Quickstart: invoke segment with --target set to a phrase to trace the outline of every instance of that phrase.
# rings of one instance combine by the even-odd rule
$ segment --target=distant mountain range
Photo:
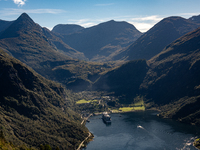
[[[188,19],[191,20],[192,22],[199,23],[200,23],[200,15],[196,16],[192,16],[191,18]]]
[[[93,80],[98,77],[99,77],[98,73],[107,69],[111,68],[112,64],[110,65],[107,63],[103,64],[99,64],[81,61],[73,58],[77,58],[86,59],[83,53],[78,52],[69,46],[65,43],[58,37],[52,32],[45,28],[41,27],[37,24],[24,12],[18,19],[14,21],[8,26],[0,33],[0,48],[7,52],[11,55],[23,62],[45,77],[52,80],[61,82],[68,88],[76,90],[80,90],[85,89],[93,82],[89,80]]]
[[[169,17],[164,19],[159,22],[153,27],[145,33],[139,38],[131,45],[112,56],[112,60],[115,60],[122,59],[126,58],[126,60],[145,59],[147,60],[151,58],[157,54],[162,51],[162,49],[175,40],[180,37],[189,32],[194,30],[200,26],[199,21],[193,21],[198,19],[186,19],[179,17]]]
[[[138,38],[143,34],[137,30],[134,26],[126,22],[117,22],[113,20],[110,21],[106,22],[105,22],[89,28],[79,28],[82,29],[77,31],[79,32],[70,33],[72,34],[67,34],[61,33],[58,31],[69,30],[70,26],[65,25],[60,25],[56,26],[53,30],[53,32],[56,32],[60,34],[60,38],[67,44],[77,50],[85,54],[85,55],[89,60],[94,61],[106,61],[106,57],[118,50],[123,48],[131,44]],[[59,30],[55,30],[59,28]]]

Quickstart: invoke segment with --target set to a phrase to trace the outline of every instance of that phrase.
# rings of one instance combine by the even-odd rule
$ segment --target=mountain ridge
[[[117,50],[127,46],[138,38],[142,33],[137,30],[133,25],[123,21],[124,22],[117,22],[113,20],[109,20],[111,21],[104,22],[94,26],[87,28],[83,29],[76,33],[68,35],[62,35],[60,36],[63,41],[70,46],[79,51],[84,53],[89,60],[96,61],[106,59],[107,56]]]
[[[60,34],[71,34],[82,30],[83,29],[85,28],[79,25],[73,24],[57,24],[59,25],[54,26],[52,30],[52,32]]]
[[[126,48],[122,50],[117,55],[113,56],[112,56],[114,60],[125,58],[127,59],[125,60],[143,59],[147,59],[147,60],[154,56],[160,52],[169,44],[178,38],[191,31],[192,31],[200,26],[200,24],[195,23],[187,19],[180,17],[167,17],[169,18],[165,18],[152,27],[152,28],[145,33],[133,43],[133,44]]]

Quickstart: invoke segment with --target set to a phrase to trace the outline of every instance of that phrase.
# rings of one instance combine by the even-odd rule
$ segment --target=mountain
[[[194,30],[200,26],[200,24],[190,21],[192,20],[182,18],[180,17],[169,17],[162,20],[136,40],[133,44],[117,53],[116,52],[117,55],[112,56],[113,58],[111,59],[116,60],[125,58],[128,60],[141,59],[145,59],[147,60],[159,53],[169,44],[178,38],[184,35],[189,32]]]
[[[74,50],[67,45],[60,39],[57,37],[47,29],[46,28],[42,28],[37,24],[25,13],[23,13],[17,20],[13,21],[13,23],[3,31],[1,32],[0,37],[0,47],[11,55],[18,59],[29,66],[42,75],[48,78],[53,78],[52,71],[52,66],[43,65],[49,62],[54,62],[54,66],[55,68],[55,64],[59,65],[64,62],[67,63],[74,59],[68,56],[63,54],[64,53],[66,54],[68,49],[68,54],[71,53],[71,56]],[[78,55],[77,53],[75,52]]]
[[[0,120],[0,129],[3,133],[7,141],[11,142],[16,145],[26,145],[29,147],[34,147],[38,148],[42,143],[42,145],[47,144],[54,148],[58,147],[61,149],[73,149],[85,139],[88,135],[88,131],[85,127],[81,125],[81,120],[80,116],[71,110],[73,101],[70,101],[70,92],[66,91],[61,85],[52,81],[46,79],[39,75],[34,71],[21,62],[10,56],[6,53],[4,51],[0,50]]]
[[[178,39],[169,45],[160,53],[148,61],[150,68],[141,86],[142,88],[146,90],[146,99],[152,99],[153,102],[159,105],[163,105],[168,104],[163,108],[163,116],[172,118],[189,123],[197,124],[200,125],[199,116],[200,118],[200,109],[199,105],[200,101],[200,69],[199,71],[200,63],[200,28],[195,30]]]
[[[84,54],[72,48],[61,40],[61,39],[49,30],[46,28],[42,28],[43,32],[43,33],[46,37],[51,43],[54,48],[56,48],[56,50],[63,54],[75,59],[87,60],[87,59],[84,55]]]
[[[185,96],[194,96],[199,93],[198,87],[200,83],[199,75],[200,73],[198,68],[200,60],[200,45],[199,41],[200,37],[200,28],[185,35],[169,45],[160,53],[148,61],[150,68],[149,72],[144,81],[143,86],[148,89],[149,97],[153,97],[155,102],[161,104],[165,103],[169,103],[170,101],[179,99]]]
[[[85,28],[79,25],[71,24],[59,24],[55,26],[52,30],[52,32],[62,34],[70,34],[75,33],[82,30],[83,29]]]
[[[200,24],[200,15],[196,16],[192,16],[191,18],[188,19],[191,20],[193,22]]]
[[[132,103],[134,97],[135,97],[141,93],[140,90],[140,86],[144,79],[149,68],[146,62],[146,60],[135,60],[126,63],[117,68],[110,71],[102,75],[101,76],[94,84],[93,86],[93,90],[99,90],[106,91],[114,93],[115,96],[123,96],[123,97],[122,101],[120,98],[120,103],[128,103],[128,104]]]
[[[60,39],[52,34],[46,29],[41,27],[37,24],[25,13],[23,13],[17,20],[13,21],[11,25],[1,32],[0,37],[0,47],[4,49],[6,49],[15,57],[19,59],[24,62],[29,63],[34,60],[28,60],[32,58],[30,57],[37,56],[33,58],[38,60],[42,62],[41,57],[43,57],[43,59],[56,59],[54,60],[62,59],[66,59],[67,56],[62,56],[64,55],[58,51],[61,51],[65,53],[68,53],[70,56],[76,58],[83,57],[85,56],[81,53],[73,49],[67,45]],[[27,64],[30,65],[31,67],[31,64]],[[28,52],[28,57],[27,55]]]
[[[10,26],[11,23],[12,25],[12,21],[8,21],[0,20],[0,32],[4,30],[9,26]]]
[[[118,50],[127,46],[134,42],[136,39],[142,35],[142,33],[137,30],[134,26],[126,22],[117,22],[113,20],[107,22],[105,22],[95,26],[88,28],[83,29],[78,32],[71,34],[64,35],[64,33],[60,36],[65,43],[77,50],[84,53],[86,57],[90,60],[95,61],[100,61],[104,60],[105,62],[106,57],[117,50]]]
[[[68,56],[80,57],[84,58],[83,54],[71,48],[52,32],[45,28],[42,28],[31,19],[27,14],[23,13],[17,20],[13,21],[13,23],[0,34],[0,48],[29,66],[40,74],[49,79],[56,81],[58,81],[70,89],[78,90],[86,89],[95,79],[99,77],[99,72],[107,70],[105,69],[110,69],[113,64],[105,63],[106,64],[101,63],[101,64],[87,62],[74,59]]]
[[[126,103],[131,104],[134,98],[138,96],[144,97],[145,102],[161,110],[160,116],[175,119],[187,123],[191,124],[200,125],[199,116],[200,118],[200,69],[200,28],[197,29],[179,38],[167,46],[158,54],[146,62],[145,60],[137,60],[131,61],[102,75],[94,84],[94,88],[97,90],[102,90],[110,92],[116,96],[120,97],[120,103]]]

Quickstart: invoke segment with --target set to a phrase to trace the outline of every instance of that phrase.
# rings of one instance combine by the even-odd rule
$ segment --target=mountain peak
[[[28,14],[24,13],[22,13],[17,19],[15,22],[16,23],[18,23],[23,26],[23,27],[28,25],[31,26],[35,25],[35,22],[30,18]]]
[[[30,18],[28,14],[24,12],[25,13],[23,13],[17,18]]]
[[[5,30],[3,32],[0,37],[0,38],[4,38],[17,37],[19,34],[24,32],[25,31],[29,31],[35,28],[37,28],[40,26],[38,25],[30,18],[28,14],[24,13],[23,13],[16,19],[18,20],[13,21],[13,23]]]
[[[199,23],[200,25],[200,15],[196,16],[192,16],[191,18],[188,19],[191,20],[192,22]]]

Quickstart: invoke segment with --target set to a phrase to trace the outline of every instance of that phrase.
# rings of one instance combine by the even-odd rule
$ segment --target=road
[[[80,150],[83,144],[91,135],[91,133],[89,132],[87,133],[89,134],[88,137],[84,138],[86,139],[82,141],[77,149],[78,150]]]

